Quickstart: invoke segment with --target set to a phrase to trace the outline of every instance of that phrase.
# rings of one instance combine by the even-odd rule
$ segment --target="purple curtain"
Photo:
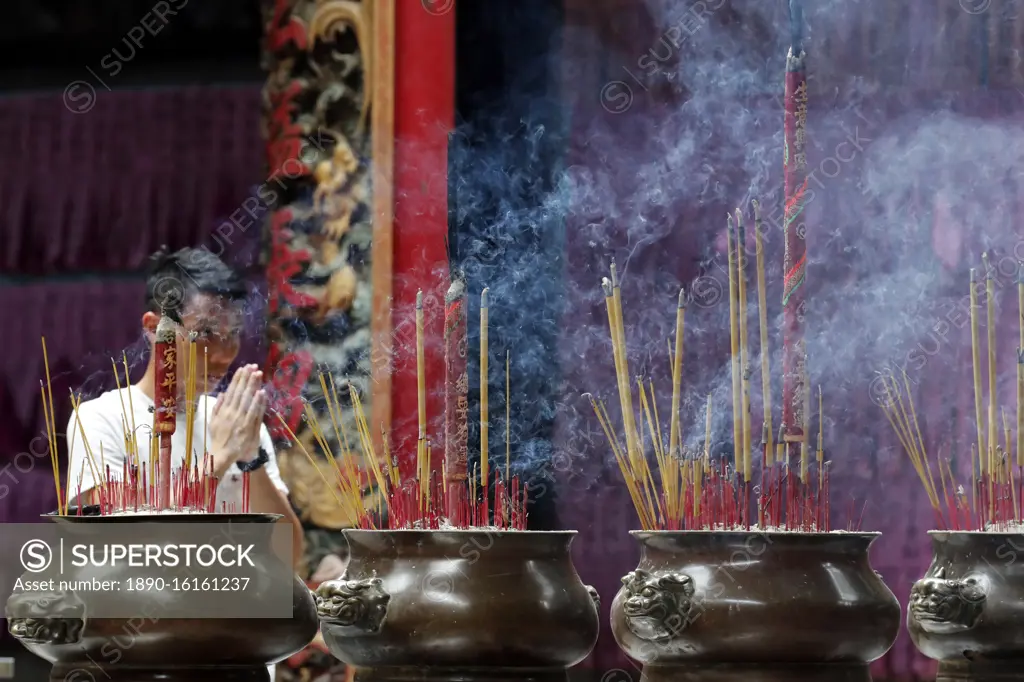
[[[27,95],[0,100],[0,203],[4,228],[0,237],[0,307],[4,321],[4,352],[0,357],[0,469],[7,468],[0,486],[0,522],[26,522],[57,506],[38,388],[44,374],[40,338],[46,338],[53,388],[59,449],[65,462],[63,436],[70,413],[69,387],[87,397],[115,387],[110,359],[126,356],[136,379],[147,360],[140,325],[145,283],[140,273],[148,255],[164,244],[172,248],[205,244],[236,266],[255,266],[260,229],[233,230],[229,239],[213,239],[215,231],[264,179],[264,148],[260,135],[259,85],[152,91],[98,92],[93,106],[85,113],[71,113],[58,94]],[[249,339],[239,361],[259,361],[265,288],[254,272]]]
[[[165,243],[171,247],[207,243],[218,224],[239,208],[252,187],[264,179],[265,154],[260,134],[260,86],[247,85],[235,87],[200,87],[154,91],[98,92],[89,110],[73,114],[58,95],[44,94],[13,97],[0,101],[0,209],[4,228],[0,241],[0,274],[33,275],[69,275],[83,272],[116,274],[140,269],[148,255]]]

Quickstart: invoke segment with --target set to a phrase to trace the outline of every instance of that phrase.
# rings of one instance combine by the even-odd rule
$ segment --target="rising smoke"
[[[505,122],[508,138],[486,148],[466,146],[457,162],[472,168],[459,189],[458,210],[472,216],[490,210],[491,218],[467,250],[474,277],[487,282],[493,301],[507,301],[508,324],[498,348],[512,348],[515,374],[559,383],[539,400],[541,412],[557,415],[553,447],[577,484],[587,486],[606,471],[611,456],[582,392],[593,392],[617,411],[605,312],[599,283],[614,258],[621,274],[632,372],[655,379],[665,429],[670,385],[667,343],[673,332],[676,293],[681,286],[692,291],[685,340],[683,422],[688,447],[703,442],[704,406],[709,393],[714,403],[713,440],[720,451],[731,439],[725,213],[738,206],[747,213],[751,352],[755,370],[760,361],[750,200],[762,202],[775,424],[781,399],[782,75],[791,32],[782,3],[649,0],[648,33],[625,46],[594,26],[569,23],[562,51],[563,92],[532,98],[526,110],[563,106],[570,114],[570,132],[551,131],[528,117]],[[963,387],[970,402],[967,269],[981,266],[980,250],[992,250],[1000,296],[1002,404],[1011,405],[1016,326],[1014,278],[1024,247],[1012,224],[1024,144],[1010,123],[983,117],[1001,105],[1019,104],[1020,92],[981,93],[968,107],[952,96],[914,91],[912,84],[935,85],[925,54],[935,53],[934,22],[918,28],[906,11],[894,23],[878,2],[809,2],[805,17],[810,79],[810,181],[805,219],[809,245],[807,336],[811,385],[823,387],[827,448],[869,460],[880,448],[887,425],[879,408],[878,372],[905,370],[913,386],[947,380]],[[524,206],[518,198],[538,195],[546,137],[566,134],[567,163],[540,198]],[[948,438],[943,426],[965,396],[954,390],[928,401],[923,421],[937,423],[931,439]],[[548,456],[526,424],[513,424],[513,447],[521,458]],[[541,330],[557,334],[558,368],[535,339]],[[948,35],[979,16],[962,10],[942,18]],[[752,411],[758,428],[761,412],[759,379],[754,378]],[[534,389],[523,383],[511,400],[538,402]],[[492,356],[491,367],[503,366],[503,349]],[[500,371],[491,392],[504,391]]]

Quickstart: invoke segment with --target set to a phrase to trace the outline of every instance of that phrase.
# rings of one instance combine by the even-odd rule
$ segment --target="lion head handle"
[[[85,604],[73,593],[65,591],[56,593],[21,592],[13,594],[8,600],[5,610],[9,633],[16,638],[29,643],[59,645],[80,643],[85,625]]]
[[[676,573],[654,575],[639,569],[628,574],[622,579],[626,593],[624,612],[627,626],[634,635],[643,640],[653,642],[665,642],[677,637],[689,622],[693,603],[694,587],[693,580],[687,575]]]
[[[318,616],[323,622],[344,628],[351,628],[360,632],[374,634],[380,631],[385,619],[391,596],[384,591],[381,579],[374,577],[360,580],[340,580],[323,582],[317,589],[315,595]]]
[[[939,568],[932,577],[926,577],[916,582],[911,591],[909,603],[909,613],[924,631],[939,634],[967,630],[975,626],[981,616],[986,599],[985,590],[976,578],[948,579],[944,568]]]

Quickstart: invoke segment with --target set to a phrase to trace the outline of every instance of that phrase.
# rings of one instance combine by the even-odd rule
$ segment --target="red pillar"
[[[405,476],[413,474],[417,428],[417,395],[414,308],[417,290],[423,289],[426,302],[425,358],[430,429],[435,460],[442,455],[440,420],[442,413],[443,354],[442,350],[443,296],[447,286],[447,140],[454,123],[455,0],[396,0],[395,41],[394,133],[395,137],[394,169],[393,354],[391,441],[399,456]]]

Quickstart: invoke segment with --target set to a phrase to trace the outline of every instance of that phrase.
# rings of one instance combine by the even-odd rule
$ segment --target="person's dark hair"
[[[232,301],[245,300],[247,293],[245,284],[240,275],[206,248],[185,248],[169,254],[165,247],[151,256],[146,285],[145,304],[148,311],[166,314],[179,323],[184,304],[196,293],[214,295]]]

